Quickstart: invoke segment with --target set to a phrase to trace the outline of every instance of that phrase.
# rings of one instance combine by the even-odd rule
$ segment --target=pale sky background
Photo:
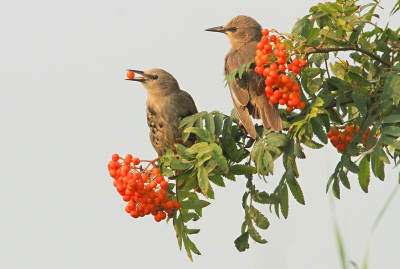
[[[0,268],[333,268],[341,268],[333,230],[330,199],[331,193],[325,194],[326,183],[340,156],[330,144],[322,150],[306,150],[307,160],[299,161],[300,177],[299,182],[305,195],[306,205],[302,206],[290,198],[290,211],[288,220],[278,219],[266,206],[256,205],[271,221],[270,229],[261,233],[270,243],[262,245],[250,241],[250,249],[243,253],[236,252],[233,241],[239,236],[243,215],[241,200],[246,181],[239,177],[235,183],[228,182],[227,188],[215,187],[216,198],[204,211],[204,218],[190,226],[202,229],[200,234],[191,237],[203,254],[190,262],[184,251],[179,251],[172,223],[156,223],[151,217],[132,219],[124,210],[124,203],[115,190],[106,168],[112,153],[131,154],[146,159],[157,157],[149,141],[145,113],[146,92],[139,83],[124,81],[126,68],[145,70],[155,67],[163,68],[175,76],[183,89],[193,96],[199,110],[231,112],[232,102],[223,82],[223,59],[230,46],[223,34],[204,32],[206,28],[223,25],[236,15],[243,14],[254,17],[265,27],[278,29],[282,32],[289,32],[297,19],[305,15],[318,0],[294,1],[212,1],[208,0],[198,1],[76,1],[15,1],[1,0],[0,5],[0,120],[2,128],[0,135]],[[333,202],[349,257],[360,266],[372,225],[388,196],[396,186],[398,170],[387,165],[385,183],[371,177],[370,194],[363,194],[355,175],[351,176],[351,191],[342,188],[342,200]],[[400,194],[397,194],[372,239],[370,261],[371,268],[399,268],[400,231]],[[282,173],[281,161],[277,160],[275,176],[268,178],[270,184],[259,182],[258,186],[268,191],[274,188]],[[384,0],[380,26],[384,26],[395,0]],[[400,17],[398,13],[390,21],[394,29],[400,26]]]

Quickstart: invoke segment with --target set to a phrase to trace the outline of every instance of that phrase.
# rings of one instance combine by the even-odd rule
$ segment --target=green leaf
[[[209,175],[209,180],[218,186],[223,187],[225,187],[225,184],[223,179],[221,175],[217,174],[213,175]]]
[[[385,136],[381,138],[381,142],[387,145],[389,145],[393,147],[393,148],[400,149],[400,142],[398,141],[394,138],[387,135],[385,135]]]
[[[194,164],[194,162],[184,163],[183,163],[179,160],[175,158],[174,157],[171,161],[170,166],[172,169],[177,170],[186,170],[192,168]]]
[[[208,175],[203,166],[199,166],[198,169],[198,173],[197,175],[200,189],[201,189],[203,194],[207,194],[209,186],[209,182]]]
[[[249,241],[249,231],[248,233],[247,231],[242,234],[234,241],[235,245],[239,252],[243,252],[244,251],[248,248],[249,248],[248,239]]]
[[[292,166],[290,167],[287,172],[287,183],[291,192],[293,196],[299,203],[304,205],[305,203],[304,196],[300,186],[297,181],[294,175]]]
[[[234,165],[229,168],[229,174],[238,175],[255,174],[257,171],[255,167],[248,165],[240,164],[236,164],[238,165]]]
[[[223,153],[222,148],[218,145],[214,143],[210,143],[209,145],[212,150],[212,155],[213,159],[217,162],[219,167],[223,172],[227,172],[228,168],[228,164],[226,159],[223,155]]]
[[[187,222],[191,220],[196,221],[200,218],[197,214],[193,212],[188,212],[190,213],[186,213],[182,214],[183,221],[186,223]]]
[[[383,161],[379,158],[379,153],[376,149],[371,155],[371,169],[374,175],[378,178],[383,181],[385,177],[384,169],[384,165]]]
[[[256,242],[261,243],[259,244],[264,244],[268,242],[264,239],[262,239],[262,238],[258,232],[253,225],[252,222],[250,222],[248,227],[248,231],[251,238]]]
[[[263,192],[261,192],[257,193],[252,196],[253,201],[258,202],[256,203],[267,204],[276,203],[280,203],[280,198],[277,196],[272,194],[272,195],[267,194],[264,190]]]
[[[220,136],[222,132],[223,121],[223,117],[224,117],[222,113],[218,113],[214,115],[215,132],[216,137],[217,136]]]
[[[348,189],[350,189],[350,184],[346,173],[342,170],[339,173],[339,178],[343,185]]]
[[[301,142],[306,146],[312,149],[319,149],[323,147],[324,145],[318,143],[312,140],[301,139],[303,140]]]
[[[206,130],[207,130],[212,134],[216,133],[215,132],[215,126],[214,119],[212,114],[208,114],[204,116],[205,124],[205,126]]]
[[[320,122],[319,118],[311,118],[311,120],[310,120],[313,130],[314,134],[315,133],[319,140],[325,144],[329,143],[328,142],[327,136],[322,127],[322,123]]]
[[[389,116],[388,116],[382,119],[382,123],[395,123],[400,122],[400,115],[391,115]],[[400,87],[400,84],[399,85]]]
[[[400,126],[388,125],[390,126],[385,125],[387,126],[383,126],[382,130],[382,134],[386,134],[399,137],[400,135]]]
[[[360,162],[359,167],[359,171],[360,169],[358,176],[359,183],[361,187],[364,192],[368,193],[368,188],[370,181],[370,170],[368,158],[365,155]]]
[[[338,178],[335,178],[333,181],[332,187],[332,191],[334,195],[337,199],[340,199],[340,189],[339,182]]]
[[[355,163],[351,161],[350,157],[348,157],[347,154],[345,158],[342,158],[343,165],[350,171],[356,174],[359,173],[359,168]]]
[[[191,127],[194,123],[194,122],[200,119],[204,116],[208,114],[208,112],[207,111],[203,111],[196,114],[186,117],[183,119],[182,119],[178,128],[181,128],[185,126],[186,125],[190,125]]]
[[[257,226],[258,227],[262,229],[266,229],[268,228],[270,224],[267,218],[258,210],[253,206],[251,206],[250,209],[250,215],[254,222]]]
[[[203,128],[195,127],[189,127],[184,130],[184,133],[194,133],[200,138],[204,141],[209,142],[217,142],[217,141],[214,135],[213,135],[207,130],[201,129]]]
[[[353,100],[354,98],[355,105],[360,113],[363,117],[366,117],[367,109],[366,101],[364,95],[361,95],[358,91],[354,90],[352,96]]]
[[[285,219],[288,217],[289,206],[288,195],[288,189],[285,183],[283,182],[279,185],[281,185],[280,191],[281,203],[280,201],[281,207],[281,212]]]
[[[302,150],[301,146],[299,144],[295,143],[294,146],[294,155],[298,158],[303,159],[307,158],[306,157],[303,151]]]
[[[209,205],[210,203],[206,201],[202,200],[185,200],[180,202],[181,208],[182,209],[201,209]]]
[[[384,85],[384,89],[383,90],[384,94],[392,98],[396,106],[398,106],[400,102],[400,91],[398,90],[400,87],[400,74],[393,72],[392,72],[388,74],[386,81]]]

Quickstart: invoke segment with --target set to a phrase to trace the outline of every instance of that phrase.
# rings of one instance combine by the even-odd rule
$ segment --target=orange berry
[[[151,170],[151,174],[154,176],[161,174],[160,173],[160,172],[159,168],[155,167]]]
[[[299,63],[301,67],[305,67],[307,65],[307,61],[304,59],[302,59],[302,61],[301,59]]]
[[[112,156],[112,160],[115,162],[117,162],[119,159],[119,155],[117,154],[113,154]]]
[[[346,126],[345,129],[346,133],[351,134],[355,133],[354,132],[354,127],[352,126]]]
[[[330,137],[330,142],[331,140],[332,145],[336,147],[337,146],[339,142],[338,137],[337,135],[334,135]]]
[[[346,145],[341,143],[336,146],[337,150],[342,151],[344,151],[346,149]]]
[[[129,79],[133,79],[135,77],[135,73],[134,72],[129,70],[130,71],[127,71],[126,75]]]
[[[140,164],[140,159],[138,158],[133,158],[132,161],[134,165],[136,165]]]
[[[267,29],[263,29],[262,32],[263,36],[268,36],[269,34],[269,30]]]
[[[292,68],[292,72],[296,73],[296,74],[300,73],[301,70],[299,66],[297,65],[293,65]]]
[[[293,111],[293,107],[291,106],[287,106],[286,109],[287,112],[292,112]],[[288,103],[289,103],[289,102],[288,101]]]
[[[178,201],[174,201],[173,203],[174,207],[174,209],[179,210],[180,208],[180,203]]]

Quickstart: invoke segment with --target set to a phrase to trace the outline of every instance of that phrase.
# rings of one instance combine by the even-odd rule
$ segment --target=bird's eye
[[[158,76],[157,75],[153,75],[152,77],[154,80],[158,79]]]
[[[231,30],[233,32],[234,32],[238,29],[236,27],[232,27]]]

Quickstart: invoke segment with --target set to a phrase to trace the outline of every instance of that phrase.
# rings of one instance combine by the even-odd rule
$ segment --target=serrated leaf
[[[283,182],[282,182],[280,187],[280,191],[281,203],[280,201],[281,208],[281,212],[285,219],[288,217],[289,206],[288,195],[288,190],[287,185]]]
[[[228,164],[226,159],[223,155],[223,151],[221,147],[218,145],[214,143],[210,143],[209,145],[212,150],[212,155],[213,159],[217,162],[220,169],[224,172],[226,172],[228,169]]]
[[[345,157],[347,158],[342,158],[343,165],[350,171],[356,174],[359,173],[359,168],[355,163],[351,161],[350,157]]]
[[[207,111],[203,111],[196,114],[186,117],[183,119],[182,119],[178,128],[181,128],[185,126],[185,125],[189,125],[192,126],[196,121],[200,119],[204,116],[208,114],[208,112]]]
[[[360,162],[359,166],[359,170],[358,177],[359,183],[362,189],[365,193],[368,193],[368,188],[370,181],[370,167],[369,162],[366,156],[364,156]]]
[[[249,233],[247,231],[242,234],[234,241],[235,245],[239,252],[242,252],[246,250],[249,246],[248,241],[249,237]]]
[[[382,123],[395,123],[400,122],[400,115],[391,115],[389,116],[388,116],[382,119]]]
[[[298,158],[303,159],[307,158],[306,157],[303,151],[302,150],[301,146],[299,144],[295,143],[294,146],[294,155]]]
[[[346,173],[342,170],[339,173],[339,178],[343,185],[348,189],[350,189],[350,184]]]
[[[274,195],[269,195],[265,191],[257,193],[252,196],[253,201],[258,202],[256,203],[267,204],[276,203],[280,203],[280,199],[278,196]]]
[[[303,140],[301,142],[306,146],[312,149],[319,149],[323,147],[324,145],[318,143],[312,140],[301,139]]]
[[[182,209],[201,209],[209,205],[210,203],[206,201],[202,200],[185,200],[180,202],[181,208]]]
[[[399,137],[400,135],[400,126],[388,125],[390,126],[383,126],[382,130],[382,134],[386,134]]]
[[[258,171],[257,170],[255,167],[248,165],[240,164],[236,164],[238,165],[234,165],[229,168],[229,174],[235,175],[239,175],[254,174]]]
[[[217,186],[224,187],[225,187],[225,184],[223,179],[221,175],[217,174],[214,175],[210,176],[209,174],[209,177],[208,177],[210,181],[217,185]]]
[[[311,118],[311,120],[310,120],[313,130],[314,134],[318,137],[319,140],[325,144],[329,143],[328,142],[327,136],[322,127],[322,123],[319,120],[319,118]]]
[[[353,91],[352,97],[354,100],[355,105],[362,116],[365,117],[367,112],[367,108],[366,101],[364,96],[358,93],[358,91],[354,90],[356,91]]]
[[[304,196],[300,186],[297,181],[294,175],[292,166],[287,171],[287,184],[293,196],[299,203],[304,205],[305,203]]]
[[[388,96],[393,99],[394,102],[396,106],[398,106],[400,102],[400,91],[398,90],[400,87],[400,74],[394,72],[390,72],[387,77],[384,87],[383,91],[386,96]]]
[[[384,167],[384,163],[383,162],[379,157],[379,153],[378,151],[374,151],[371,155],[371,169],[376,177],[383,181],[385,177]]]
[[[251,206],[250,209],[250,214],[255,224],[261,229],[266,229],[268,228],[270,224],[267,218],[257,209],[253,206]]]
[[[193,212],[189,212],[189,213],[182,214],[183,221],[186,223],[187,222],[191,220],[196,221],[200,218],[197,214]]]
[[[216,137],[217,136],[220,136],[222,132],[223,121],[223,117],[224,117],[222,113],[218,113],[214,115],[215,132]]]
[[[200,231],[200,229],[190,229],[186,228],[186,233],[189,234],[198,234]]]
[[[208,175],[206,171],[203,166],[199,166],[198,168],[198,172],[197,176],[198,180],[198,184],[204,195],[207,195],[208,190],[209,186],[209,182]]]
[[[340,189],[339,182],[338,178],[335,178],[333,181],[332,187],[332,191],[334,195],[337,199],[340,199]]]
[[[380,141],[386,145],[389,145],[393,147],[393,148],[400,149],[400,142],[398,141],[394,138],[387,135],[384,135],[386,136],[382,137]]]
[[[172,169],[177,170],[186,170],[192,168],[194,164],[194,162],[187,163],[183,163],[179,160],[175,158],[174,157],[171,161],[170,165]]]
[[[248,227],[248,231],[250,236],[254,241],[258,243],[263,244],[267,243],[267,241],[261,237],[261,236],[255,228],[251,221]]]
[[[214,135],[213,135],[207,130],[202,129],[198,127],[189,127],[184,130],[184,133],[193,133],[195,134],[204,141],[209,142],[217,142],[217,141]]]
[[[215,132],[215,126],[214,119],[212,114],[208,114],[204,116],[205,126],[206,130],[207,130],[212,134],[216,133]]]

